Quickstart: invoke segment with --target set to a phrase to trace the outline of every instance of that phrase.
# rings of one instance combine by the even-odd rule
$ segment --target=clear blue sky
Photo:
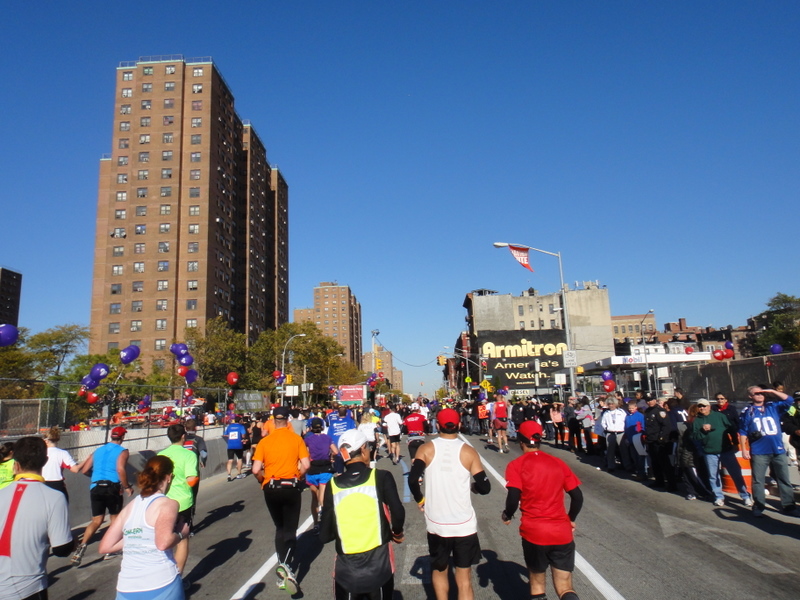
[[[796,2],[267,2],[134,2],[8,3],[2,18],[0,188],[0,264],[24,272],[21,323],[34,331],[69,322],[88,324],[99,158],[110,150],[116,64],[158,54],[213,57],[232,90],[240,117],[251,120],[290,184],[290,309],[309,306],[314,285],[331,279],[350,286],[362,304],[366,348],[373,328],[405,373],[406,392],[432,391],[442,380],[434,356],[453,344],[464,324],[463,297],[476,287],[517,294],[531,285],[547,294],[558,289],[556,259],[532,255],[533,275],[520,267],[494,241],[516,242],[562,253],[566,280],[598,280],[609,287],[612,315],[655,311],[659,324],[685,316],[691,325],[741,325],[778,291],[798,295],[797,205],[800,186],[800,5]]]

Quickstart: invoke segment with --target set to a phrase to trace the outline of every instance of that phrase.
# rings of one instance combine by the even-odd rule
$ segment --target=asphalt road
[[[581,599],[674,599],[731,600],[761,598],[796,600],[800,595],[800,565],[797,560],[800,520],[778,514],[773,504],[763,519],[753,519],[736,496],[729,496],[727,506],[719,509],[703,501],[686,501],[682,496],[656,491],[626,477],[599,471],[599,459],[580,460],[566,451],[545,445],[545,450],[567,461],[581,480],[586,502],[577,522],[576,542],[579,555],[573,582]],[[197,512],[197,534],[193,537],[186,572],[192,584],[187,597],[221,600],[278,598],[289,596],[275,587],[273,528],[256,481],[251,477],[230,482],[222,475],[202,481]],[[512,443],[511,454],[501,454],[477,436],[466,436],[482,455],[494,487],[488,496],[473,496],[484,560],[474,569],[475,598],[527,599],[528,585],[516,523],[504,526],[499,517],[506,496],[501,481],[507,463],[521,452]],[[384,458],[377,465],[394,473],[407,510],[405,543],[396,546],[395,600],[433,598],[423,518],[407,490],[403,476],[408,469],[407,458],[396,467]],[[67,559],[49,558],[50,600],[104,600],[114,598],[120,559],[104,561],[97,553],[97,542],[90,546],[80,568],[71,567]],[[301,561],[298,577],[302,590],[295,598],[332,598],[333,544],[323,546],[310,530],[310,495],[305,493],[301,527],[309,530],[299,536],[298,551]],[[457,598],[452,584],[450,598]],[[550,586],[548,596],[557,597]]]

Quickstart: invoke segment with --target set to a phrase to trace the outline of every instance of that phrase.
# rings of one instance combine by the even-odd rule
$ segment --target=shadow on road
[[[206,516],[201,522],[194,525],[192,529],[193,533],[197,533],[202,530],[209,527],[218,521],[230,516],[234,513],[241,512],[244,510],[244,500],[238,500],[232,504],[215,508],[208,512],[207,512]]]
[[[311,566],[322,551],[323,545],[318,536],[311,531],[304,531],[297,539],[296,553],[298,557],[297,574],[297,580],[301,583],[311,568]],[[330,572],[333,572],[334,565],[332,563],[329,568]]]
[[[208,547],[206,550],[210,551],[196,564],[187,578],[192,582],[192,592],[200,584],[194,583],[203,578],[216,568],[224,565],[237,554],[247,551],[253,541],[249,537],[253,530],[246,530],[239,533],[237,537],[224,539]]]
[[[497,553],[491,550],[483,550],[482,555],[487,562],[479,564],[476,569],[476,574],[478,578],[478,585],[483,588],[487,588],[491,583],[494,594],[499,598],[527,598],[530,594],[527,568],[515,562],[499,560]]]

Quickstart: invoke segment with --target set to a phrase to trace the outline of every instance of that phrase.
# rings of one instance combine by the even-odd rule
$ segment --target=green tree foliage
[[[39,378],[46,378],[60,375],[63,367],[68,364],[68,360],[85,348],[89,338],[89,331],[88,327],[72,324],[53,327],[29,337],[25,345],[26,349],[34,358],[34,375]]]
[[[779,293],[767,302],[768,310],[752,320],[757,328],[752,345],[752,354],[758,356],[771,354],[771,345],[780,344],[785,352],[800,351],[800,297]]]
[[[186,328],[186,342],[195,361],[193,367],[199,372],[199,381],[194,385],[206,387],[227,387],[226,376],[231,372],[241,372],[247,363],[247,350],[245,334],[234,332],[223,318],[218,317],[208,321],[204,333],[197,328]]]
[[[26,345],[29,334],[27,328],[19,328],[19,339],[15,345],[0,348],[0,398],[9,399],[22,399],[36,397],[41,394],[42,386],[33,382],[35,359],[27,349]]]

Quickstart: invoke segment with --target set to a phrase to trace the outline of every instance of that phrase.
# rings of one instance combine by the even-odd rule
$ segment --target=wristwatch
[[[183,534],[180,532],[176,532],[179,538],[179,541],[182,541],[184,538]]]

